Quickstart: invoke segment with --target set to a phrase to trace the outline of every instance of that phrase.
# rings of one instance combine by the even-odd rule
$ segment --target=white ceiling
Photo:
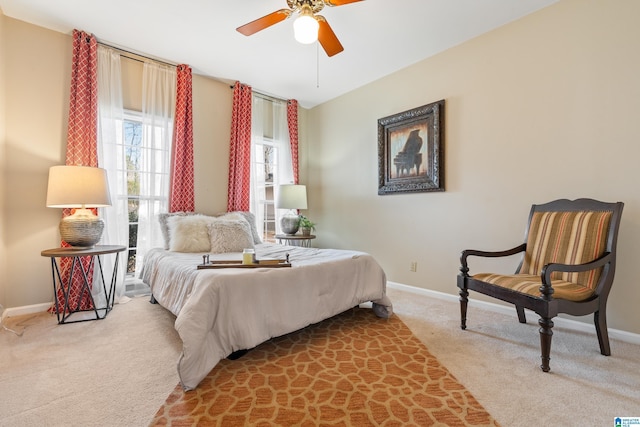
[[[293,17],[248,37],[234,31],[237,27],[279,9],[287,8],[286,0],[8,0],[0,0],[0,10],[7,16],[67,34],[75,28],[96,34],[98,41],[168,62],[189,64],[195,73],[231,82],[238,80],[261,92],[287,99],[296,98],[305,109],[313,107],[495,28],[554,3],[559,0],[366,0],[337,7],[325,7],[320,14],[325,17],[346,49],[330,59],[317,44],[301,45],[293,39]]]

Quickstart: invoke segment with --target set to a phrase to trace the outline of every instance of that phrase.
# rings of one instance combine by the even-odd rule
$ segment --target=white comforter
[[[142,279],[150,286],[153,296],[159,303],[177,316],[175,326],[183,342],[183,351],[178,362],[178,373],[184,390],[194,389],[218,362],[238,350],[250,349],[271,338],[292,332],[335,315],[361,303],[372,301],[377,315],[387,317],[391,315],[392,307],[386,295],[386,277],[383,270],[371,255],[362,252],[341,250],[306,248],[269,244],[260,244],[255,246],[257,258],[285,258],[286,254],[290,255],[291,268],[223,269],[197,269],[197,265],[203,263],[202,254],[177,253],[159,249],[152,250],[145,257]],[[241,253],[210,254],[210,260],[241,259]]]

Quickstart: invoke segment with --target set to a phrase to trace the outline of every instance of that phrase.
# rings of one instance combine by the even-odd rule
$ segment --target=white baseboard
[[[43,303],[25,306],[9,308],[5,309],[2,313],[2,320],[8,317],[31,314],[47,311],[51,306],[52,302],[48,303]]]
[[[440,299],[452,302],[459,302],[459,296],[441,292],[388,281],[386,286],[393,288],[433,298]],[[595,325],[561,317],[557,317],[553,320],[555,325],[582,332],[595,332]],[[486,310],[503,314],[510,314],[515,315],[515,310],[513,306],[509,306],[478,300],[470,299],[469,303],[470,307],[474,305]],[[608,328],[609,338],[616,339],[625,342],[640,345],[640,335],[626,331]]]

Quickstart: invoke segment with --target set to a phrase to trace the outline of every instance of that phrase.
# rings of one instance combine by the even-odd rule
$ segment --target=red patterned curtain
[[[231,133],[229,167],[228,198],[227,211],[249,211],[250,207],[250,199],[251,149],[251,124],[252,90],[250,86],[236,82],[234,88]]]
[[[176,72],[177,76],[177,89],[175,119],[173,140],[173,151],[171,171],[171,181],[169,201],[169,212],[186,211],[194,211],[194,181],[192,99],[192,69],[187,65],[182,64],[177,66]]]
[[[73,47],[69,113],[66,160],[66,165],[98,167],[97,147],[97,41],[95,37],[89,33],[73,29]],[[89,310],[93,308],[90,297],[86,291],[82,293],[83,277],[76,269],[69,291],[69,300],[71,304],[79,300],[82,294],[78,309],[83,310]],[[72,258],[61,258],[60,263],[62,285],[66,287],[71,273]],[[93,265],[90,265],[90,257],[78,258],[87,272],[87,276],[90,286],[93,278]],[[59,289],[56,297],[61,310],[64,299],[63,289]],[[72,209],[63,209],[63,217],[72,214]],[[62,242],[62,246],[69,246],[66,242]],[[75,305],[69,308],[76,309]],[[51,310],[56,310],[54,305]]]
[[[67,165],[89,166],[98,167],[97,152],[97,42],[94,36],[83,31],[73,30],[73,51],[68,130],[66,161]]]
[[[287,103],[287,119],[291,149],[291,153],[293,172],[294,184],[299,184],[299,171],[298,148],[298,104],[297,100],[289,100]]]

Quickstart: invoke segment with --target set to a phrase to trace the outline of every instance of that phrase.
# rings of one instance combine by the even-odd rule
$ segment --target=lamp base
[[[104,227],[104,221],[93,213],[90,209],[76,209],[74,214],[63,218],[60,223],[59,228],[62,240],[76,248],[92,248],[97,244],[101,237]]]
[[[300,216],[293,211],[289,211],[282,216],[280,224],[282,232],[288,235],[296,234],[299,228]]]

